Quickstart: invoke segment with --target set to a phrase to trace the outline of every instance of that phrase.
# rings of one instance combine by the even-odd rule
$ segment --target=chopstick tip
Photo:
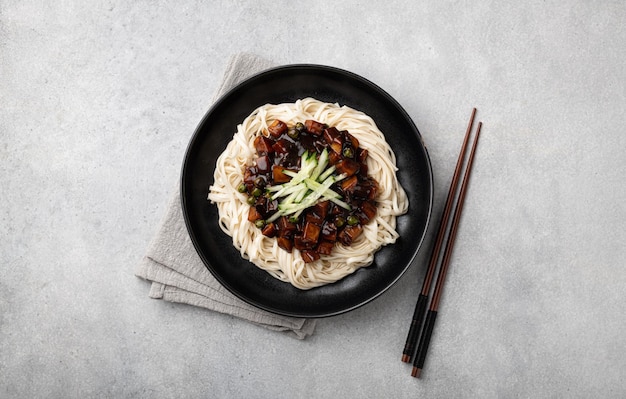
[[[411,375],[416,378],[420,378],[422,369],[417,367],[413,367],[412,370]]]
[[[410,356],[406,354],[403,354],[402,358],[402,362],[406,363],[410,362]]]

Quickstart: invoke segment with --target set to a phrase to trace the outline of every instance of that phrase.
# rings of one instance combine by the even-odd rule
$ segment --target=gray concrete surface
[[[626,396],[626,272],[623,265],[626,254],[626,156],[626,4],[622,1],[441,2],[155,1],[4,1],[0,5],[0,398],[138,397],[297,398],[478,397],[482,398],[541,397],[618,398]],[[332,65],[361,74],[392,94],[413,118],[430,150],[435,177],[435,214],[440,213],[470,109],[477,106],[484,129],[438,321],[422,380],[411,379],[408,365],[399,362],[408,322],[423,275],[428,251],[423,250],[402,280],[374,303],[342,316],[320,320],[314,336],[302,341],[206,310],[148,299],[148,284],[132,274],[159,222],[178,177],[187,141],[209,106],[230,55],[249,51],[282,64],[307,62]],[[431,228],[425,248],[430,248],[435,230]]]

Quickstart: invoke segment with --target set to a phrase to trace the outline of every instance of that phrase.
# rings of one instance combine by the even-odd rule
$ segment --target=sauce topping
[[[363,226],[373,219],[377,213],[376,199],[379,184],[367,174],[367,163],[368,151],[360,147],[358,140],[346,130],[340,131],[334,127],[312,120],[297,123],[293,126],[276,119],[268,127],[267,134],[255,137],[254,146],[258,155],[254,164],[245,168],[243,182],[239,187],[239,191],[247,194],[250,206],[248,220],[261,230],[264,235],[277,238],[278,245],[283,249],[290,252],[295,248],[300,251],[303,259],[307,263],[319,259],[321,254],[330,255],[336,242],[349,246],[363,232]]]

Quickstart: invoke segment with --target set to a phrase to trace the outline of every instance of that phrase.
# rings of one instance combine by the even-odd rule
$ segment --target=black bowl
[[[251,77],[235,87],[217,101],[199,124],[189,144],[182,168],[181,187],[182,207],[189,234],[200,257],[210,272],[232,293],[246,302],[264,310],[283,315],[301,317],[322,317],[336,315],[359,307],[379,296],[394,284],[409,267],[422,243],[431,214],[433,195],[433,184],[430,160],[420,134],[408,114],[390,95],[371,82],[353,73],[332,67],[316,65],[289,65],[268,70]],[[232,239],[219,228],[217,207],[207,197],[217,159],[232,138],[237,126],[255,109],[263,104],[292,102],[303,97],[313,97],[322,101],[346,105],[371,116],[396,154],[399,180],[406,192],[410,203],[408,213],[397,218],[397,227],[400,237],[394,244],[386,246],[376,253],[373,264],[354,273],[335,283],[307,290],[301,290],[276,279],[243,258],[232,244]]]

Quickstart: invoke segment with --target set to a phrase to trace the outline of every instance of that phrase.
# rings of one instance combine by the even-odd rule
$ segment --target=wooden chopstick
[[[454,244],[466,193],[475,153],[482,125],[482,122],[479,122],[467,165],[456,206],[449,236],[447,241],[443,259],[436,282],[432,300],[429,309],[418,347],[417,354],[414,361],[411,375],[419,379],[423,367],[435,322],[446,276],[452,251]]]
[[[445,207],[440,221],[438,234],[431,255],[430,261],[420,294],[417,301],[402,355],[402,361],[407,363],[411,361],[417,345],[419,334],[424,318],[432,281],[436,270],[440,253],[442,243],[447,229],[450,212],[455,198],[460,174],[464,160],[477,108],[473,108],[467,128],[462,146],[458,157],[453,176],[449,189]]]

